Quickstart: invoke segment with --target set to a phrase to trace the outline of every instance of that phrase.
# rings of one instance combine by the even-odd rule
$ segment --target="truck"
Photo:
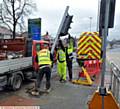
[[[48,42],[40,40],[41,41],[33,41],[32,43],[30,39],[19,38],[17,39],[4,39],[0,40],[0,51],[6,55],[2,60],[1,58],[0,65],[0,87],[6,87],[6,86],[14,90],[20,89],[20,88],[22,84],[23,80],[30,79],[33,77],[35,77],[36,72],[33,70],[36,68],[35,61],[35,57],[33,57],[37,51],[36,47],[39,45],[40,46],[44,43],[48,44]],[[28,47],[31,46],[32,44],[32,47]]]
[[[94,80],[95,80],[97,76],[98,77],[101,71],[101,67],[102,51],[102,42],[101,37],[100,37],[98,32],[82,32],[82,34],[80,36],[78,40],[77,49],[77,61],[79,65],[81,68],[81,69],[78,74],[78,79],[71,81],[75,84],[90,85],[92,85]],[[80,79],[82,77],[85,79]]]
[[[101,53],[102,53],[101,51],[102,47],[101,49],[102,45],[102,42],[101,37],[100,37],[98,32],[82,32],[82,33],[79,38],[78,40],[77,49],[77,53],[78,57],[77,62],[78,60],[79,65],[83,65],[84,61],[87,60],[94,60],[96,59],[101,60]]]

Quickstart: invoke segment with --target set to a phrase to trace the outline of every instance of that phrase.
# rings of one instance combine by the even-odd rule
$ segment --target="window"
[[[40,44],[36,44],[36,51],[38,52],[40,49]]]
[[[47,48],[49,45],[50,44],[44,43],[44,48]]]

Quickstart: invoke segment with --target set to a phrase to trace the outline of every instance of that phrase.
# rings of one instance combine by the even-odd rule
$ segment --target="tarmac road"
[[[0,105],[29,105],[40,105],[41,107],[41,109],[74,109],[87,109],[87,105],[88,97],[93,93],[96,88],[95,86],[89,86],[75,85],[68,82],[66,83],[61,83],[59,82],[57,77],[56,76],[53,80],[52,78],[52,91],[48,94],[44,94],[38,97],[35,97],[31,96],[27,93],[24,92],[26,91],[25,89],[26,87],[34,85],[32,84],[34,83],[30,83],[24,84],[24,85],[21,89],[21,90],[14,92],[7,92],[9,91],[0,92]],[[44,81],[43,84],[45,83]]]

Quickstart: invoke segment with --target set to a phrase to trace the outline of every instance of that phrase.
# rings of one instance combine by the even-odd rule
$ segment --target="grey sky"
[[[99,0],[32,0],[36,3],[37,11],[33,12],[33,15],[32,15],[27,18],[36,18],[41,17],[42,19],[42,34],[43,34],[47,31],[49,31],[50,34],[54,36],[55,35],[57,31],[64,13],[66,6],[70,6],[69,13],[69,14],[74,16],[73,19],[73,23],[71,25],[70,33],[74,36],[75,36],[79,37],[80,33],[86,31],[90,31],[90,21],[89,17],[92,17],[92,26],[91,30],[96,32],[97,24],[98,1],[101,1]],[[108,37],[110,40],[115,39],[120,39],[120,21],[119,23],[120,15],[120,8],[119,3],[120,5],[120,0],[116,0],[115,21],[115,25],[113,29],[110,29],[109,37]],[[26,21],[26,26],[27,24],[27,19]],[[3,0],[0,0],[1,1]]]
[[[34,17],[41,17],[42,19],[42,34],[46,33],[45,32],[45,31],[49,31],[52,35],[56,35],[54,34],[56,33],[61,20],[65,9],[67,5],[70,6],[69,14],[74,15],[73,20],[73,22],[71,26],[70,33],[77,36],[78,38],[81,33],[82,32],[86,31],[90,31],[90,21],[89,17],[92,17],[92,26],[91,30],[96,32],[97,24],[98,0],[35,0],[35,1],[37,4],[37,13],[34,13]],[[120,33],[120,24],[119,20],[120,16],[120,7],[119,9],[120,0],[116,0],[116,4],[115,21],[115,25],[114,29],[110,29],[109,37],[107,37],[111,40],[115,38],[115,39],[120,38],[119,31]]]
[[[36,0],[37,4],[38,12],[34,14],[34,17],[32,15],[32,18],[36,17],[41,17],[42,19],[42,33],[46,32],[44,31],[49,31],[50,33],[54,35],[56,33],[61,20],[65,9],[67,5],[70,6],[69,13],[70,14],[74,16],[73,19],[73,23],[71,25],[70,33],[77,36],[81,34],[81,32],[86,31],[90,31],[90,21],[89,17],[92,17],[92,31],[96,31],[97,16],[97,12],[98,2],[97,0],[40,0]]]

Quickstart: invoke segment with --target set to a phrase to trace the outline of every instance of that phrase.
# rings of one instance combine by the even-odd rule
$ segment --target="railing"
[[[111,63],[111,77],[110,88],[114,96],[119,104],[120,104],[120,68],[116,65],[113,63]]]

